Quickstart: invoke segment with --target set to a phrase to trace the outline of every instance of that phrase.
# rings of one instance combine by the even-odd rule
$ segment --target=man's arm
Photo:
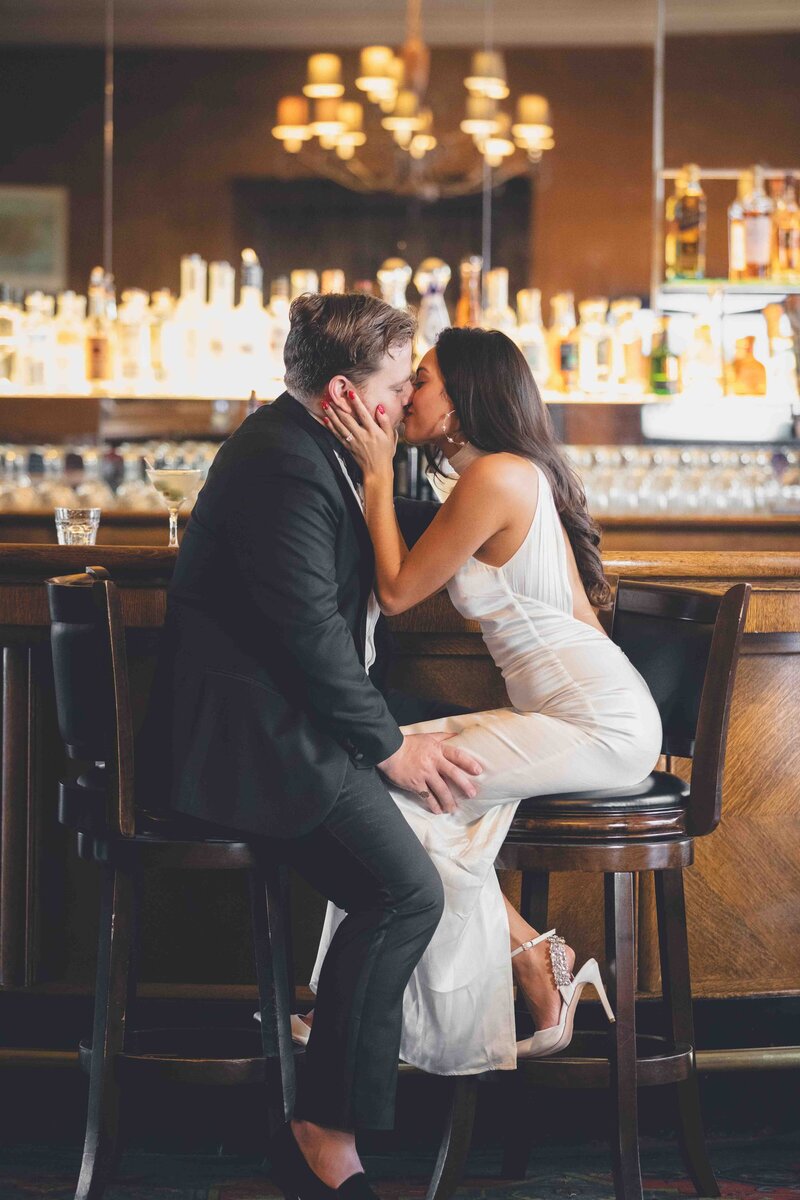
[[[236,562],[265,625],[265,636],[277,637],[296,669],[308,707],[321,727],[346,748],[357,765],[372,766],[393,756],[404,740],[379,691],[372,685],[360,663],[353,637],[338,607],[335,554],[339,517],[317,474],[317,468],[308,460],[283,454],[279,465],[255,459],[238,464],[229,484],[231,492],[225,531]]]

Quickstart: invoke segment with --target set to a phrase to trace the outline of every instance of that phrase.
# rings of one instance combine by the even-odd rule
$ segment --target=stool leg
[[[509,1089],[509,1111],[501,1172],[501,1177],[505,1179],[525,1179],[534,1140],[534,1127],[529,1109],[525,1102],[527,1091],[523,1077],[514,1078]],[[540,932],[546,931],[549,894],[549,873],[545,871],[524,871],[522,875],[520,911],[525,920]]]
[[[683,879],[682,870],[655,871],[655,885],[663,994],[669,1030],[673,1043],[694,1047],[693,1013]],[[691,1074],[677,1084],[680,1146],[688,1174],[699,1196],[718,1197],[720,1192],[706,1149],[694,1055]]]
[[[452,1082],[451,1098],[437,1160],[425,1200],[449,1200],[460,1182],[471,1145],[476,1105],[478,1081],[475,1076],[456,1076]]]
[[[610,1035],[609,1069],[612,1101],[611,1109],[615,1122],[613,1141],[613,1165],[616,1200],[642,1200],[642,1187],[638,1140],[636,1035],[635,1016],[634,888],[632,872],[605,875],[605,935],[610,999],[617,1018]]]
[[[114,866],[105,867],[103,876],[87,1124],[81,1169],[75,1200],[99,1200],[116,1164],[119,1122],[120,1088],[116,1072],[115,1058],[123,1049],[129,992],[135,921],[135,885],[132,875]]]
[[[545,871],[525,871],[522,875],[520,912],[524,919],[541,933],[545,932],[547,925],[547,920],[549,896],[549,873]]]
[[[269,1122],[271,1132],[291,1117],[295,1098],[295,1070],[290,1018],[290,985],[287,967],[287,915],[281,902],[285,891],[280,875],[286,870],[273,861],[266,861],[261,867],[251,872],[251,903],[256,969],[261,1017],[261,1032],[267,1078]]]

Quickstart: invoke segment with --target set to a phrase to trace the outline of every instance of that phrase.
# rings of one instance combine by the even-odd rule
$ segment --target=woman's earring
[[[442,421],[442,435],[450,444],[461,447],[465,444],[465,441],[458,441],[454,438],[450,436],[445,427],[449,416],[453,414],[456,411],[452,408],[444,417]]]

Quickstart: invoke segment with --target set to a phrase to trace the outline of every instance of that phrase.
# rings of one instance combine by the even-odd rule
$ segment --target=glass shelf
[[[552,405],[618,405],[637,406],[670,403],[677,397],[673,395],[658,395],[650,393],[615,391],[610,391],[606,393],[591,393],[580,391],[564,393],[544,388],[540,393],[544,403]]]
[[[769,295],[782,296],[800,294],[800,283],[785,283],[775,280],[736,281],[720,278],[721,279],[681,280],[665,281],[659,286],[659,291],[666,294],[690,293],[695,294],[720,293],[728,295],[753,295],[761,297]]]

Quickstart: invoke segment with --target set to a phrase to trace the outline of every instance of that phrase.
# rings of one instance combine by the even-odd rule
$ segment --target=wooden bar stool
[[[118,591],[103,567],[90,567],[85,573],[48,580],[54,679],[59,726],[69,757],[84,765],[81,775],[60,784],[59,820],[76,831],[80,857],[99,863],[103,876],[92,1042],[80,1044],[79,1059],[90,1078],[87,1126],[76,1200],[98,1200],[114,1170],[118,1156],[119,1111],[122,1088],[134,1078],[210,1084],[266,1083],[269,1126],[273,1128],[290,1117],[296,1085],[290,1019],[292,993],[286,927],[286,873],[258,844],[212,836],[214,830],[180,816],[161,818],[134,807],[133,742],[124,635]],[[152,867],[188,870],[243,870],[249,872],[253,933],[262,1028],[236,1030],[134,1030],[128,1024],[136,993],[137,922],[143,869]]]
[[[274,1128],[291,1116],[295,1093],[294,1053],[290,1024],[293,996],[286,871],[256,839],[251,843],[214,835],[213,827],[186,817],[157,815],[134,806],[133,739],[124,632],[118,591],[104,567],[88,567],[85,573],[48,580],[52,650],[58,720],[68,756],[82,765],[81,774],[60,784],[59,820],[76,831],[79,856],[99,864],[103,874],[93,1032],[91,1042],[80,1044],[79,1061],[90,1077],[89,1102],[82,1166],[75,1200],[98,1200],[113,1173],[119,1153],[119,1115],[121,1091],[127,1081],[138,1078],[209,1084],[266,1083],[269,1127]],[[250,880],[252,922],[261,1025],[239,1030],[154,1029],[137,1031],[128,1025],[136,993],[137,928],[143,872],[144,868],[247,870]],[[478,1086],[475,1077],[454,1077],[437,1160],[426,1200],[447,1200],[456,1188],[469,1148]],[[401,1063],[400,1077],[423,1073]]]
[[[691,785],[672,773],[654,771],[643,783],[622,791],[601,791],[533,797],[521,802],[497,862],[500,867],[523,872],[522,913],[539,931],[547,929],[548,876],[555,871],[604,873],[606,956],[610,998],[617,1017],[608,1034],[576,1033],[568,1049],[549,1058],[521,1060],[517,1071],[523,1081],[563,1088],[610,1088],[615,1190],[619,1200],[642,1200],[642,1187],[638,1145],[637,1086],[673,1084],[677,1089],[681,1148],[688,1173],[699,1195],[706,1197],[720,1194],[705,1148],[696,1072],[690,976],[682,871],[693,862],[694,838],[713,832],[720,820],[728,715],[751,586],[742,583],[719,595],[686,589],[619,580],[611,635],[649,685],[663,720],[663,755],[692,759]],[[654,873],[662,986],[667,1027],[665,1037],[637,1037],[635,1022],[636,975],[634,878],[642,872]],[[531,1116],[517,1102],[502,1173],[511,1178],[524,1178],[532,1139]]]

